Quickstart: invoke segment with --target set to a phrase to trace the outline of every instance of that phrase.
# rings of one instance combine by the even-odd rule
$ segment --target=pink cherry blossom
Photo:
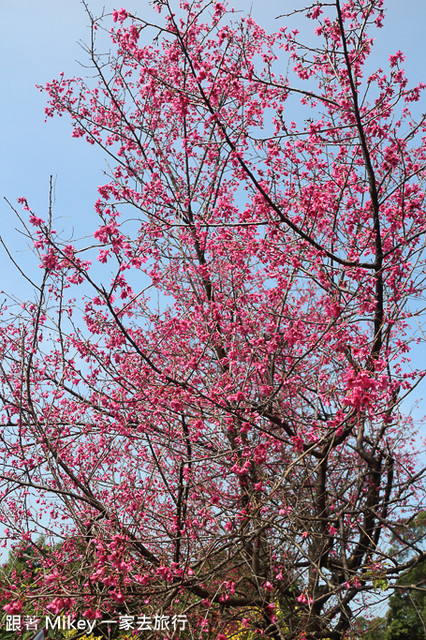
[[[318,1],[297,14],[297,26],[278,19],[276,32],[270,33],[250,16],[232,12],[225,2],[157,0],[158,26],[121,8],[91,24],[89,59],[93,71],[86,79],[59,77],[46,85],[46,117],[68,116],[75,138],[108,154],[108,173],[87,216],[92,235],[81,238],[51,202],[50,213],[42,219],[21,197],[18,215],[39,267],[31,277],[31,299],[19,303],[13,290],[1,307],[0,523],[18,561],[2,578],[0,594],[7,615],[59,615],[107,620],[124,611],[133,616],[186,616],[191,636],[215,638],[293,636],[347,638],[354,634],[353,620],[383,575],[391,582],[421,559],[421,551],[400,535],[424,507],[424,487],[411,417],[405,415],[403,401],[425,374],[409,360],[425,290],[424,269],[426,122],[408,110],[422,95],[425,85],[410,86],[400,51],[391,55],[386,70],[375,65],[373,39],[385,16],[383,0]],[[102,27],[111,39],[107,58],[95,50],[95,31]],[[41,525],[47,537],[37,538]]]

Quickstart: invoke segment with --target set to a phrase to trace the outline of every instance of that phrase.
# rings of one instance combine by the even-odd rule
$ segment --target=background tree
[[[315,25],[316,44],[302,45],[297,32],[286,25],[270,36],[248,16],[235,21],[221,2],[182,2],[178,8],[165,0],[154,3],[164,18],[156,27],[122,9],[113,13],[112,52],[104,56],[96,51],[96,38],[104,23],[91,16],[92,38],[87,50],[97,82],[60,77],[47,85],[47,115],[70,115],[74,134],[104,149],[111,161],[109,182],[99,188],[94,242],[68,238],[54,227],[51,210],[44,221],[20,198],[29,218],[18,215],[39,256],[42,276],[32,302],[2,310],[2,516],[10,540],[34,536],[40,521],[52,538],[52,548],[30,588],[23,582],[3,590],[9,610],[80,614],[100,620],[117,614],[163,615],[147,636],[227,638],[246,630],[251,637],[340,640],[347,637],[364,596],[391,583],[425,557],[420,543],[400,540],[411,556],[392,553],[390,542],[402,520],[424,509],[423,476],[413,450],[412,421],[403,415],[400,404],[422,375],[406,366],[416,318],[424,288],[423,264],[425,148],[425,119],[416,122],[408,107],[419,100],[422,87],[408,88],[399,51],[390,55],[388,71],[364,72],[372,47],[371,31],[383,24],[383,0],[318,1],[301,12]],[[285,115],[297,98],[301,99],[295,123]],[[153,28],[153,43],[144,46],[139,40]]]
[[[386,630],[384,636],[385,640],[415,640],[423,638],[426,632],[426,561],[424,560],[403,573],[396,582],[396,589],[389,601],[389,609],[386,620]],[[394,537],[395,541],[391,551],[405,558],[410,557],[410,544],[425,546],[426,538],[426,512],[422,511],[416,518],[401,523],[397,528]],[[401,544],[402,539],[406,544]]]
[[[397,588],[395,592],[391,597],[389,603],[390,607],[387,619],[387,627],[384,636],[385,640],[422,640],[426,632],[426,562],[424,561],[417,566],[401,575],[397,582]]]
[[[381,617],[377,617],[372,620],[368,620],[362,616],[357,619],[358,628],[356,633],[354,637],[358,639],[367,640],[383,640],[386,626],[386,620]]]

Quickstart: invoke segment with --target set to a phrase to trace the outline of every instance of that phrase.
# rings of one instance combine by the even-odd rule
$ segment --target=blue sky
[[[71,128],[67,118],[57,118],[44,122],[45,97],[35,87],[36,83],[44,84],[63,71],[65,76],[84,75],[85,71],[76,60],[84,61],[84,53],[78,43],[88,38],[88,19],[80,0],[0,0],[0,136],[1,144],[0,165],[0,232],[19,262],[31,270],[35,264],[20,235],[14,232],[15,220],[3,196],[15,203],[18,196],[26,196],[34,211],[43,218],[47,213],[49,176],[53,174],[55,181],[55,215],[62,220],[58,227],[75,228],[75,236],[81,236],[93,229],[94,213],[93,204],[97,197],[97,185],[104,183],[103,172],[106,167],[102,153],[82,141],[71,138]],[[424,26],[426,22],[426,2],[422,0],[386,0],[388,14],[384,29],[377,31],[377,43],[374,55],[375,66],[385,65],[388,55],[400,49],[407,54],[405,68],[412,84],[426,80]],[[235,0],[234,7],[245,10],[251,7],[255,20],[272,30],[285,24],[285,19],[274,20],[281,12],[306,6],[308,0]],[[106,13],[123,6],[131,12],[147,18],[154,15],[147,0],[87,0],[94,14],[99,15],[104,7]],[[18,295],[21,290],[21,280],[4,253],[0,251],[1,276],[0,291],[13,289]],[[420,360],[420,353],[416,352],[416,359]]]

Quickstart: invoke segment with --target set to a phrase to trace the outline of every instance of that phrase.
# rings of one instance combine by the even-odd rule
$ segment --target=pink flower
[[[17,200],[18,203],[23,205],[25,210],[27,210],[29,211],[30,209],[28,205],[27,199],[24,197],[21,197],[17,198]]]
[[[89,608],[82,613],[83,617],[90,619],[101,619],[102,615],[98,609],[94,610],[91,608]]]
[[[102,263],[106,263],[108,259],[109,255],[109,251],[107,250],[101,250],[97,258],[98,261]]]
[[[44,221],[40,218],[34,215],[31,215],[29,219],[30,223],[34,226],[40,226],[42,225]]]
[[[46,608],[55,615],[59,614],[62,609],[63,609],[64,605],[63,601],[59,598],[54,598]]]
[[[3,610],[8,614],[18,614],[22,611],[23,605],[23,604],[20,600],[15,600],[3,606]]]
[[[312,598],[307,596],[305,593],[302,593],[295,599],[299,602],[303,604],[312,604],[313,600]]]
[[[128,13],[127,12],[124,8],[120,8],[120,10],[114,10],[112,16],[114,22],[118,22],[123,23],[124,20],[128,17]]]
[[[390,66],[392,67],[396,66],[399,62],[403,62],[405,59],[405,57],[399,49],[394,55],[389,56],[389,57]]]
[[[121,591],[113,591],[109,593],[113,599],[119,603],[125,602],[124,601],[125,599],[123,593],[122,595]]]
[[[215,17],[220,17],[226,11],[225,6],[221,3],[217,2],[215,6],[215,12],[214,10]]]

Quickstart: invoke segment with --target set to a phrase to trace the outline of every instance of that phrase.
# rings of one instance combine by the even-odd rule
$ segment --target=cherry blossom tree
[[[279,21],[280,30],[270,35],[249,16],[240,17],[222,3],[157,0],[158,26],[121,9],[100,20],[91,15],[92,39],[86,50],[92,67],[89,80],[61,76],[47,85],[47,116],[69,116],[74,134],[105,150],[110,170],[95,206],[92,241],[74,239],[59,231],[52,215],[37,214],[22,197],[24,214],[16,210],[40,260],[40,280],[33,279],[36,297],[18,307],[4,303],[1,331],[2,432],[1,517],[8,538],[33,547],[38,571],[25,581],[12,572],[0,591],[8,615],[33,611],[96,619],[98,634],[106,633],[102,621],[115,615],[137,617],[161,615],[162,624],[142,632],[149,638],[349,639],[353,621],[367,605],[369,596],[394,585],[399,575],[425,558],[420,544],[397,532],[424,508],[424,477],[416,457],[413,424],[400,405],[423,375],[408,364],[425,286],[423,242],[425,227],[426,121],[413,115],[424,86],[408,87],[401,51],[391,52],[387,69],[372,70],[373,36],[384,20],[384,0],[319,1]],[[107,56],[97,50],[96,40],[105,28],[110,33],[112,50]],[[289,24],[295,15],[315,32],[305,41]],[[41,528],[46,542],[36,544]]]

